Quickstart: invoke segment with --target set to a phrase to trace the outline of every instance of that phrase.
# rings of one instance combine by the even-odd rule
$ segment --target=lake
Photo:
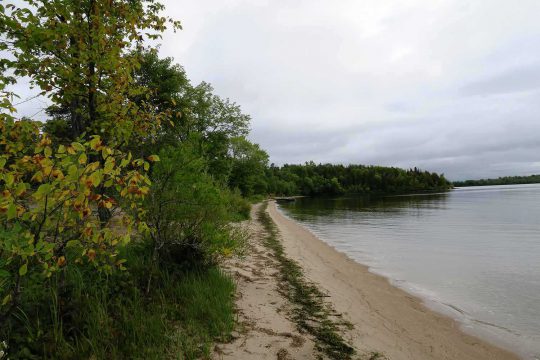
[[[371,271],[385,276],[395,285],[423,298],[428,306],[455,318],[462,323],[465,330],[517,352],[528,359],[540,359],[540,184],[526,185],[458,188],[448,193],[381,197],[351,196],[335,198],[302,198],[292,203],[280,204],[279,208],[288,216],[302,224],[320,238],[358,262],[368,265]]]

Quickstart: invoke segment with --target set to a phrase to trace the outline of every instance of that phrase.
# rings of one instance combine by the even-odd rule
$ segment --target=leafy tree
[[[265,170],[268,164],[268,154],[257,145],[250,142],[243,137],[237,137],[232,140],[231,154],[232,160],[232,168],[229,183],[229,187],[239,189],[244,196],[250,196],[256,194],[262,194],[266,193],[267,185],[265,178]]]
[[[12,313],[19,305],[22,292],[39,285],[43,288],[61,286],[63,281],[53,282],[51,278],[62,279],[65,268],[82,264],[93,264],[99,272],[108,273],[124,266],[118,250],[128,243],[134,225],[142,232],[146,225],[139,221],[144,212],[140,205],[150,189],[150,181],[146,174],[150,167],[149,161],[158,161],[157,155],[135,160],[125,149],[131,140],[153,140],[160,125],[170,115],[150,105],[146,99],[151,98],[149,89],[135,82],[134,71],[140,67],[140,56],[145,39],[156,39],[165,28],[168,19],[159,15],[164,6],[152,0],[22,0],[23,6],[0,3],[0,28],[3,38],[0,49],[6,56],[0,60],[0,221],[0,330],[4,332],[13,319]],[[58,114],[55,122],[47,124],[44,129],[56,133],[54,138],[41,131],[39,123],[14,119],[13,95],[6,89],[20,77],[28,77],[32,86],[36,87],[54,103],[49,112]]]
[[[125,228],[125,233],[115,232],[111,224],[102,224],[93,216],[96,209],[105,208],[119,211],[119,203],[128,208],[138,209],[143,196],[149,192],[149,179],[139,170],[149,165],[143,160],[132,160],[131,156],[105,146],[97,135],[85,143],[74,142],[68,147],[61,145],[56,149],[51,148],[51,141],[47,134],[40,133],[38,123],[27,121],[14,122],[3,119],[0,123],[0,177],[1,182],[0,219],[2,226],[0,233],[0,318],[3,323],[19,303],[20,295],[28,281],[42,282],[68,264],[87,262],[94,264],[99,271],[110,272],[115,268],[122,267],[123,261],[118,258],[118,248],[128,242],[136,218],[124,211],[119,219]],[[115,198],[101,195],[101,187],[115,189],[119,196]],[[101,157],[103,162],[88,159]],[[27,146],[30,140],[35,147]]]
[[[106,143],[123,144],[136,135],[144,137],[158,126],[163,117],[144,102],[137,103],[131,99],[147,95],[147,88],[137,85],[133,76],[141,61],[140,54],[145,39],[157,39],[169,20],[159,14],[164,5],[150,0],[23,0],[26,6],[18,7],[14,4],[0,5],[0,30],[7,40],[0,45],[0,49],[9,52],[12,58],[2,60],[3,66],[12,68],[15,75],[29,77],[32,85],[38,87],[44,95],[50,98],[57,110],[68,109],[69,114],[66,118],[72,139],[76,139],[84,135],[99,134]],[[178,22],[172,22],[173,27],[179,27]]]
[[[136,73],[136,80],[139,85],[149,87],[152,91],[150,98],[139,98],[139,101],[144,101],[163,112],[170,114],[169,120],[163,124],[154,144],[145,144],[144,152],[153,153],[165,146],[177,146],[186,141],[195,142],[199,145],[197,151],[207,159],[208,172],[217,180],[223,183],[227,183],[231,172],[231,162],[230,152],[234,137],[244,137],[248,134],[250,117],[242,112],[240,106],[228,99],[224,99],[214,94],[212,86],[204,82],[194,86],[188,80],[182,67],[175,65],[172,58],[160,59],[156,53],[152,51],[142,52],[141,66]]]

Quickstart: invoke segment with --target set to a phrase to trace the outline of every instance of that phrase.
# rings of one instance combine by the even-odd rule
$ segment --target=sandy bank
[[[328,300],[334,305],[335,310],[342,313],[355,327],[351,332],[354,346],[361,351],[378,351],[383,353],[391,360],[409,359],[413,360],[432,359],[476,360],[519,359],[516,355],[462,332],[454,320],[427,309],[419,299],[393,286],[383,277],[370,273],[367,267],[357,263],[323,242],[297,223],[285,217],[278,212],[274,202],[270,202],[268,212],[278,227],[287,255],[297,261],[303,268],[308,279],[318,284],[330,296]]]

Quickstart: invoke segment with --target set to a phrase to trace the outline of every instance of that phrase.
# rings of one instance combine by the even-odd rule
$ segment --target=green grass
[[[217,340],[227,341],[235,325],[234,302],[234,282],[217,267],[183,270],[170,266],[163,266],[154,271],[150,292],[146,293],[150,257],[144,247],[131,244],[124,254],[127,259],[128,271],[108,276],[98,274],[90,267],[72,267],[61,277],[52,278],[50,283],[31,291],[14,319],[0,327],[0,336],[9,341],[9,359],[89,359],[197,359],[210,357],[213,342]]]
[[[351,359],[356,352],[354,348],[343,338],[342,332],[353,325],[340,319],[340,315],[335,312],[323,299],[325,296],[316,285],[306,280],[300,266],[293,260],[287,257],[281,243],[278,238],[278,230],[266,210],[267,202],[258,211],[258,219],[263,225],[267,233],[265,244],[272,250],[279,264],[281,277],[280,289],[293,305],[292,318],[300,331],[307,332],[315,337],[317,349],[323,354],[332,359]]]

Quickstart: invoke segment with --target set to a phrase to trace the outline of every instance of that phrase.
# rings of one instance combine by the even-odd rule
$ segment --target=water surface
[[[443,194],[379,197],[302,198],[293,203],[279,205],[285,214],[300,222],[322,239],[359,262],[368,265],[372,271],[388,277],[394,284],[425,299],[428,305],[461,321],[465,329],[500,345],[511,349],[530,359],[540,359],[540,185],[474,187],[459,189]]]

